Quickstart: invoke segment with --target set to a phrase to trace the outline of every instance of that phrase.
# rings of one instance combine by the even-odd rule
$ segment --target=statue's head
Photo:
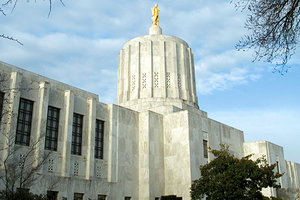
[[[158,3],[156,3],[155,5],[156,9],[158,7]]]

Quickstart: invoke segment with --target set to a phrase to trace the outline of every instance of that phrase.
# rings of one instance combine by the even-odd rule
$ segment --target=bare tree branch
[[[9,4],[10,3],[12,3],[12,0],[7,0],[6,2],[1,5],[4,6],[5,6]]]
[[[17,42],[18,43],[21,45],[23,45],[23,43],[22,43],[17,39],[13,38],[13,37],[2,34],[0,34],[0,37],[6,39]]]
[[[244,36],[235,47],[239,50],[244,49],[253,49],[255,52],[255,56],[254,60],[263,60],[275,64],[274,70],[284,74],[290,68],[286,65],[288,61],[295,52],[295,51],[300,34],[300,0],[238,0],[235,4],[238,10],[243,10],[247,9],[250,13],[245,24],[245,28],[250,32]]]
[[[0,160],[0,181],[4,188],[4,193],[9,200],[12,194],[13,195],[17,188],[24,189],[28,188],[36,183],[38,179],[43,178],[39,173],[48,160],[51,155],[52,151],[47,151],[42,153],[39,151],[44,140],[45,133],[35,137],[32,137],[28,146],[24,145],[15,144],[16,136],[16,132],[10,128],[15,126],[13,125],[18,117],[18,111],[13,107],[14,103],[22,92],[29,92],[39,89],[38,82],[34,81],[30,82],[25,86],[12,85],[12,80],[10,74],[6,74],[1,71],[0,74],[0,90],[2,94],[1,99],[2,111],[0,115],[0,132],[1,136],[0,150],[4,158]],[[51,178],[50,187],[54,187],[59,181],[55,176]],[[41,122],[46,125],[46,120]]]
[[[1,136],[0,150],[3,155],[3,159],[0,160],[0,182],[3,184],[6,197],[14,193],[17,188],[25,189],[36,183],[37,179],[42,177],[38,173],[43,167],[52,153],[51,151],[42,153],[44,154],[39,154],[41,144],[45,138],[45,133],[37,137],[32,137],[28,146],[24,145],[15,144],[16,137],[16,133],[11,130],[12,124],[17,119],[18,113],[13,106],[16,99],[21,92],[28,92],[39,89],[38,82],[31,82],[25,86],[11,86],[11,78],[10,74],[6,74],[2,72],[0,74],[0,90],[2,94],[1,100],[2,110],[0,117],[0,132]],[[46,124],[46,120],[41,123]],[[58,183],[58,180],[55,182],[51,184]]]
[[[8,4],[12,4],[12,3],[14,4],[11,10],[11,14],[15,9],[17,5],[18,1],[19,0],[6,0],[0,5],[3,7],[7,6]],[[18,43],[21,45],[23,45],[23,43],[22,43],[17,39],[11,36],[6,35],[4,34],[0,34],[0,38],[2,38],[17,42]],[[52,11],[52,0],[48,0],[49,2],[49,7],[48,18],[49,18]],[[5,17],[6,15],[6,14],[2,8],[0,6],[0,13],[4,15]],[[62,1],[64,0],[56,0],[58,1],[62,4],[61,5],[65,6],[64,2]]]
[[[52,11],[52,0],[49,0],[49,7],[48,18],[49,18]],[[59,0],[61,4],[65,7],[65,5],[63,1],[64,0]]]
[[[6,15],[3,9],[1,7],[0,9],[0,13],[2,13],[5,17]]]
[[[49,19],[52,9],[52,0],[49,0],[49,8],[48,17]]]

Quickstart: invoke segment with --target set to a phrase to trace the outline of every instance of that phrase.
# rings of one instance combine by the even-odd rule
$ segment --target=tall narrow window
[[[29,100],[23,99],[21,97],[20,101],[18,115],[17,128],[15,142],[17,144],[28,146],[29,146],[30,140],[31,124],[32,120],[33,106],[33,102]]]
[[[0,92],[0,123],[2,120],[2,115],[3,107],[4,97],[4,93],[2,92]]]
[[[56,151],[57,149],[58,132],[59,118],[59,109],[51,106],[48,107],[47,122],[46,132],[45,143],[45,149],[50,150]]]
[[[276,161],[277,172],[280,173],[279,164],[279,163],[280,162]]]
[[[73,121],[72,138],[72,146],[71,153],[77,155],[81,155],[82,139],[82,132],[83,120],[83,116],[79,114],[74,113],[73,116]]]
[[[95,137],[95,158],[103,159],[103,155],[104,133],[104,121],[98,120],[96,120]]]
[[[208,147],[207,142],[208,144],[207,140],[203,140],[203,148],[204,158],[208,158]]]

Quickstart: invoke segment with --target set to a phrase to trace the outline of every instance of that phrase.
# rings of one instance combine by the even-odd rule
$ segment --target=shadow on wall
[[[277,197],[282,198],[284,200],[289,200],[291,199],[296,200],[300,200],[300,189],[286,188],[279,188],[275,191],[277,192]]]
[[[163,196],[159,199],[162,200],[182,200],[182,197],[178,197],[175,195],[170,195],[166,196]]]

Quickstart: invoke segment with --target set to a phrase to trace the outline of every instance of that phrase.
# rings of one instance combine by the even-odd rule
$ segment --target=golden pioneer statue
[[[158,4],[156,3],[152,10],[152,25],[158,26],[159,22],[159,12],[160,10],[158,8]]]

